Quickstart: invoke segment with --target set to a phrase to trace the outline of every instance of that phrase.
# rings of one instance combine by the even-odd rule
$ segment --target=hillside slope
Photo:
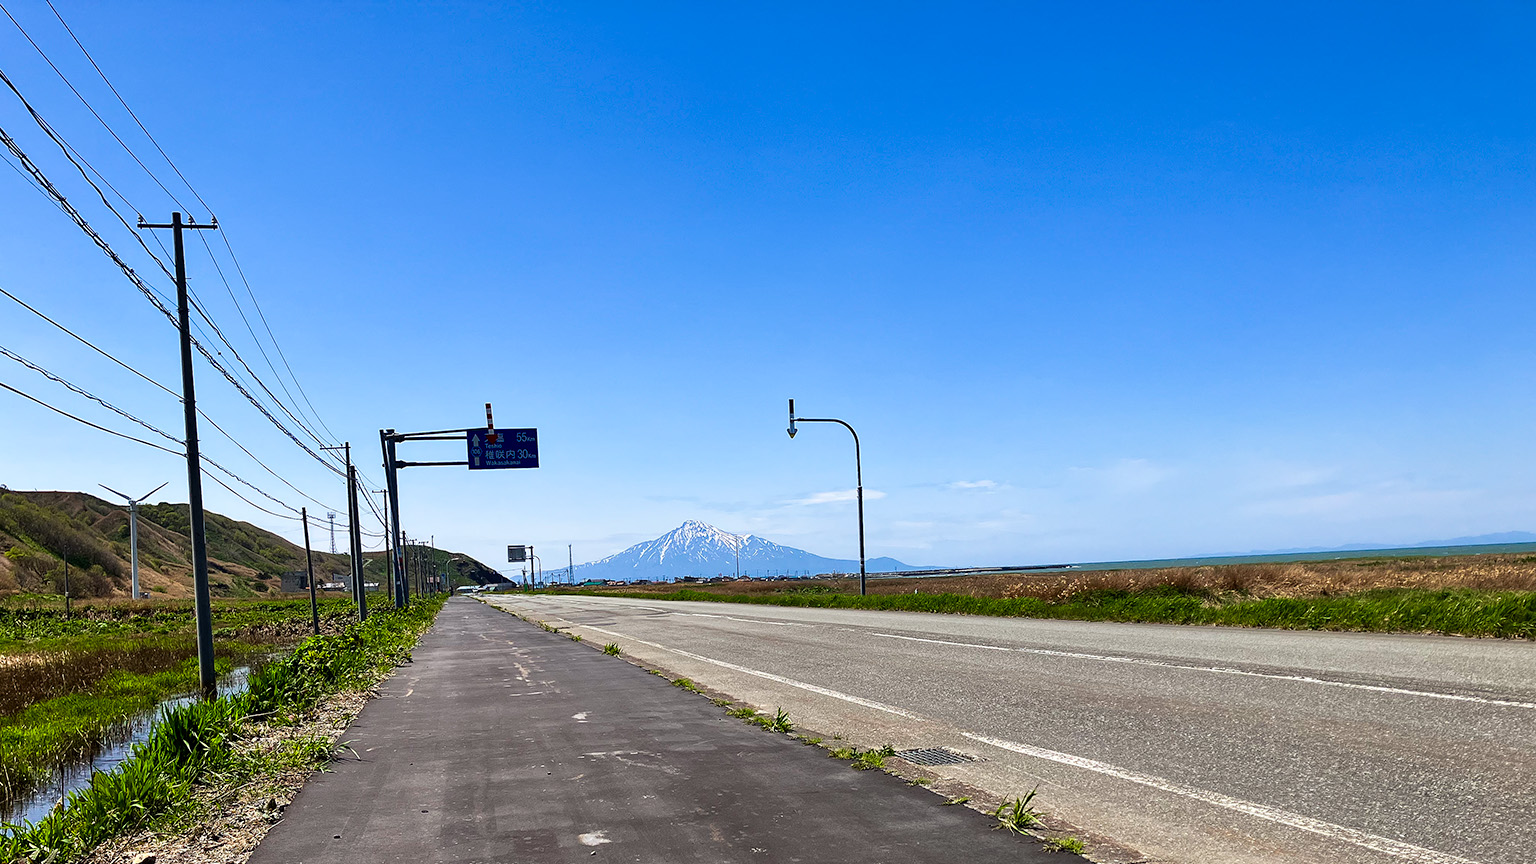
[[[0,592],[23,590],[61,592],[64,559],[69,561],[72,596],[128,597],[130,584],[130,547],[127,509],[84,492],[0,492]],[[275,594],[281,589],[281,574],[305,569],[305,550],[284,538],[256,526],[207,511],[205,515],[210,587],[215,596],[233,597]],[[192,589],[187,505],[160,503],[139,508],[140,588],[155,596],[190,597]],[[495,581],[495,572],[469,557],[437,550],[440,559],[463,581]],[[316,578],[349,571],[348,555],[313,552]],[[384,571],[383,553],[365,554],[365,570],[371,580]]]

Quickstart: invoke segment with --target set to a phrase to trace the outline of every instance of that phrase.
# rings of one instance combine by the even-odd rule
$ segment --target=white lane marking
[[[1263,678],[1384,693],[1536,710],[1536,703],[1356,683],[1335,681],[1308,676],[1256,672],[1228,667],[1204,666],[1114,655],[1106,655],[1045,649],[996,646],[874,632],[870,634],[878,637],[978,649],[1138,665],[1249,677]]]
[[[606,629],[589,625],[577,625],[593,631],[624,639],[729,669],[834,698],[918,721],[924,721],[924,718],[893,706],[821,687],[770,673],[707,657],[679,649],[670,647]]]
[[[613,842],[606,836],[606,830],[599,830],[578,835],[578,839],[581,844],[588,846],[597,846]]]
[[[962,735],[972,740],[1017,753],[1107,775],[1123,780],[1196,800],[1389,855],[1424,864],[1478,864],[1468,859],[1327,822],[1276,808],[1200,789],[1083,757],[962,731]]]
[[[763,624],[775,626],[811,627],[816,625],[792,622],[783,622],[758,619],[741,618],[724,615],[716,615],[704,613],[684,613],[674,612],[670,614],[679,616],[717,618],[734,621],[749,623]]]

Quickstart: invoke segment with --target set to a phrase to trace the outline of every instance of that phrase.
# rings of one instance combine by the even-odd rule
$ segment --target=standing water
[[[108,736],[107,743],[91,758],[60,766],[48,781],[34,789],[0,806],[0,834],[10,834],[25,823],[41,821],[71,793],[88,786],[94,774],[99,771],[111,771],[131,756],[134,745],[146,740],[164,712],[198,700],[197,694],[183,694],[163,701],[153,708],[123,723]],[[231,670],[220,682],[221,695],[234,695],[245,691],[251,670],[248,665]]]

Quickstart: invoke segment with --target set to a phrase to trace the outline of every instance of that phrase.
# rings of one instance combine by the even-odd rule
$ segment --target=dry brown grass
[[[876,579],[868,582],[870,594],[949,593],[973,596],[1006,598],[1031,597],[1055,603],[1086,590],[1140,591],[1169,585],[1180,590],[1246,594],[1257,598],[1339,596],[1386,588],[1511,590],[1536,592],[1536,556],[1506,555],[1473,555],[1452,557],[1385,558],[1094,571],[1028,571],[945,577]],[[856,593],[857,578],[794,581],[634,586],[625,590],[647,593],[667,593],[683,587],[730,595],[761,596],[809,590]]]

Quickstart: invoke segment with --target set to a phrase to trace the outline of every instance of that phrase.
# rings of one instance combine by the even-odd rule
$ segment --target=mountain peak
[[[698,520],[690,519],[656,539],[637,544],[617,554],[577,568],[584,576],[625,580],[693,576],[707,577],[720,575],[778,573],[856,572],[858,562],[824,558],[801,550],[779,545],[750,534],[734,534]],[[906,565],[889,559],[878,559],[886,569],[906,569]]]

